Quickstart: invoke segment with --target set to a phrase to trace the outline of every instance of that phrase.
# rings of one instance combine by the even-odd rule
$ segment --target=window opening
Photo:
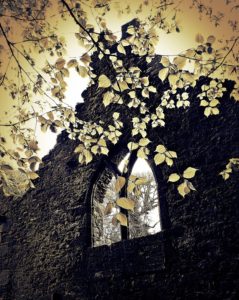
[[[119,174],[112,172],[108,173],[108,182],[103,188],[104,174],[97,184],[99,189],[103,190],[103,201],[100,202],[98,197],[93,196],[93,246],[108,245],[123,240],[121,239],[135,238],[157,233],[161,230],[160,219],[158,190],[156,182],[152,171],[148,163],[144,160],[135,156],[133,160],[128,153],[118,166]],[[95,191],[97,195],[100,193]]]

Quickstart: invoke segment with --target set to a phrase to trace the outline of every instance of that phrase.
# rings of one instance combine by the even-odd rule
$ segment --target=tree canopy
[[[40,162],[38,140],[36,129],[39,123],[42,132],[66,130],[70,138],[79,141],[75,151],[81,164],[90,164],[97,155],[107,156],[110,148],[118,143],[126,127],[118,107],[127,107],[130,112],[130,129],[128,147],[129,153],[136,153],[137,157],[147,159],[150,154],[154,156],[154,163],[158,166],[175,164],[178,154],[162,141],[155,149],[151,149],[149,135],[150,129],[167,127],[165,117],[169,111],[187,110],[194,99],[198,100],[202,110],[202,118],[212,118],[220,116],[220,101],[224,94],[228,92],[238,106],[238,74],[239,66],[238,43],[238,23],[235,17],[239,7],[236,1],[229,0],[221,1],[219,12],[217,7],[218,1],[199,1],[195,0],[179,1],[167,0],[118,2],[106,0],[77,1],[73,0],[9,1],[2,0],[0,8],[0,46],[1,64],[0,81],[3,102],[7,99],[2,107],[7,111],[5,115],[1,112],[0,157],[0,183],[5,195],[19,195],[34,186],[33,182],[38,177],[37,168]],[[112,114],[107,123],[100,120],[80,119],[67,96],[67,87],[74,76],[87,81],[88,85],[100,92],[97,105],[104,107],[112,106]],[[163,36],[173,34],[177,43],[177,37],[185,33],[179,21],[192,12],[198,19],[202,18],[217,28],[227,26],[224,37],[210,32],[197,32],[193,46],[172,55],[170,47],[165,45],[164,54],[158,50]],[[189,166],[181,173],[171,173],[167,181],[178,184],[178,192],[183,197],[195,189],[192,181],[200,166]],[[225,168],[221,174],[226,181],[235,166],[239,166],[239,158],[231,158],[230,162],[225,162]],[[112,18],[116,12],[123,28],[122,32],[114,32]],[[126,198],[117,204],[124,209],[132,209],[132,202]],[[119,193],[125,184],[125,179],[130,180],[126,175],[118,176]],[[233,89],[227,92],[226,84],[227,79],[233,81]],[[130,22],[125,24],[124,16],[129,16]],[[153,66],[154,70],[153,74],[148,71]],[[75,35],[68,36],[73,30]],[[193,26],[190,19],[188,26]],[[126,222],[120,219],[121,224]],[[134,185],[133,181],[128,183]]]

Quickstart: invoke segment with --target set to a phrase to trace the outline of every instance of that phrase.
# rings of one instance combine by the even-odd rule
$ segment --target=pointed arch
[[[160,210],[158,188],[158,183],[155,177],[154,172],[149,162],[142,159],[137,158],[136,153],[133,153],[121,156],[121,159],[116,161],[118,165],[108,161],[108,164],[93,186],[91,198],[92,204],[92,219],[91,223],[92,231],[92,246],[98,246],[118,242],[124,239],[135,238],[157,233],[161,230]],[[119,197],[129,199],[134,202],[134,211],[129,211],[124,208],[117,205],[116,202]],[[119,176],[124,177],[126,182],[121,191],[115,191],[115,185]],[[120,222],[119,214],[123,214],[127,218],[128,226],[122,226],[122,222]],[[125,161],[128,161],[127,170],[124,170]],[[135,187],[132,189],[132,184]]]

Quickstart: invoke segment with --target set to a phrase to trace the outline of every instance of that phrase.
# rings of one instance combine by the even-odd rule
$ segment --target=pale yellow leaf
[[[135,182],[136,185],[143,185],[148,183],[148,179],[144,177],[140,177],[142,178],[138,178]]]
[[[103,97],[103,102],[105,106],[105,107],[109,105],[111,103],[114,96],[115,95],[111,92],[106,92]]]
[[[200,34],[198,33],[195,38],[196,42],[202,44],[204,41],[204,37]]]
[[[113,205],[110,201],[109,204],[108,202],[104,211],[104,215],[108,215],[111,214],[113,206]]]
[[[167,77],[169,73],[169,69],[168,68],[164,68],[160,70],[158,74],[158,77],[162,80],[160,81],[164,81]]]
[[[150,142],[151,141],[147,138],[141,138],[139,141],[139,146],[147,146]]]
[[[85,149],[83,153],[84,153],[85,159],[86,164],[87,164],[92,161],[93,157],[90,151]]]
[[[165,160],[165,155],[160,153],[159,153],[154,156],[154,160],[156,165],[162,164]]]
[[[173,160],[170,158],[166,156],[165,159],[166,163],[168,166],[172,166],[173,164]]]
[[[135,29],[134,26],[130,25],[127,29],[127,31],[126,32],[131,35],[132,35],[135,33]]]
[[[39,177],[39,175],[37,173],[33,172],[28,172],[27,174],[30,179],[33,180]]]
[[[170,74],[168,78],[170,85],[172,88],[177,86],[178,76],[178,74]]]
[[[161,61],[160,60],[161,64],[165,67],[168,67],[170,65],[170,61],[169,61],[168,57],[164,56],[162,56]]]
[[[180,178],[180,177],[177,173],[173,173],[169,176],[168,181],[171,182],[177,182]]]
[[[139,150],[137,152],[137,157],[144,159],[147,159],[147,155],[145,149],[147,148],[144,147],[143,147],[139,148]]]
[[[72,60],[68,61],[67,66],[68,68],[75,67],[79,64],[78,63],[76,59],[70,59]]]
[[[13,169],[10,165],[6,164],[4,164],[0,166],[0,169],[4,171],[12,171]]]
[[[108,146],[106,144],[106,141],[103,139],[99,139],[98,144],[99,145],[104,147]]]
[[[83,66],[79,66],[79,71],[78,72],[82,78],[83,78],[87,77],[88,73],[88,72],[87,68]]]
[[[186,197],[184,196],[187,195],[190,191],[190,189],[188,187],[186,182],[184,182],[177,187],[179,193],[182,197]]]
[[[214,115],[218,115],[220,112],[218,108],[214,107],[213,109],[212,107],[212,114]]]
[[[132,210],[132,211],[134,210],[135,202],[132,200],[125,197],[121,197],[123,198],[120,198],[116,200],[116,204],[120,207],[128,210]]]
[[[126,181],[125,177],[119,176],[118,177],[115,184],[115,192],[118,193],[119,193],[124,186],[126,182]]]
[[[108,155],[109,151],[108,148],[104,147],[101,147],[101,153],[104,155]]]
[[[126,52],[123,45],[121,44],[120,43],[117,47],[118,52],[123,54],[126,55]]]
[[[210,114],[211,115],[212,108],[210,107],[206,107],[204,111],[204,114],[207,118]]]
[[[156,152],[162,153],[161,154],[166,152],[166,149],[164,145],[158,145],[156,149]]]
[[[209,107],[214,107],[219,104],[219,101],[216,99],[212,99],[214,100],[210,101],[209,105],[211,106]]]
[[[215,36],[211,35],[209,37],[208,35],[207,42],[208,43],[213,44],[214,43],[216,39]]]
[[[126,215],[125,215],[121,213],[117,213],[119,214],[115,214],[117,215],[115,216],[118,221],[119,221],[122,226],[126,226],[127,228],[128,224],[128,223]]]
[[[204,100],[201,100],[200,105],[200,106],[207,107],[209,105],[208,101]]]
[[[177,153],[174,151],[167,151],[166,154],[169,158],[177,158]]]
[[[184,57],[183,57],[178,56],[174,58],[173,62],[178,68],[179,69],[183,69],[186,63],[187,59]]]
[[[64,66],[66,61],[62,58],[61,58],[57,59],[57,60],[55,64],[56,69],[61,70]]]
[[[103,74],[99,76],[98,81],[98,87],[105,88],[109,87],[111,85],[111,81],[110,80],[106,75]]]
[[[132,193],[135,187],[135,184],[134,183],[130,183],[129,185],[128,183],[127,191],[128,193]]]
[[[54,121],[54,116],[52,112],[47,112],[47,115],[51,121]]]
[[[183,175],[184,178],[189,179],[193,178],[195,176],[196,172],[198,169],[190,167],[188,167],[188,168],[184,170]]]

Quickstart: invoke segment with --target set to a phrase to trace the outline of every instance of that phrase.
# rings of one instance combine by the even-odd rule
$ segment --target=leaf
[[[207,118],[211,113],[212,108],[210,107],[206,107],[204,111],[204,114]]]
[[[122,214],[123,213],[119,213],[117,214],[116,215],[116,219],[120,222],[121,226],[126,226],[127,228],[128,224],[126,215]]]
[[[91,146],[91,150],[93,154],[97,154],[98,152],[99,147],[100,146],[96,145],[92,147]]]
[[[37,173],[33,172],[29,172],[27,173],[29,178],[32,180],[33,180],[39,177],[39,175]]]
[[[70,74],[68,69],[65,68],[64,67],[61,71],[65,77],[69,77]]]
[[[187,181],[187,185],[190,190],[196,191],[196,189],[190,181]]]
[[[50,111],[51,112],[47,112],[47,115],[51,121],[54,121],[54,116],[52,112]]]
[[[155,151],[161,153],[161,154],[166,152],[166,149],[164,145],[158,145]]]
[[[142,147],[137,151],[137,157],[144,159],[147,159],[146,149],[148,148]]]
[[[212,107],[212,114],[214,115],[218,115],[220,112],[218,108],[214,107],[213,109]]]
[[[44,134],[46,132],[49,126],[48,124],[44,124],[42,125],[41,126],[41,130]]]
[[[139,141],[139,146],[147,146],[150,142],[151,141],[147,138],[141,138]]]
[[[101,147],[101,154],[106,155],[108,155],[109,151],[107,147]]]
[[[183,175],[184,178],[189,179],[193,178],[198,170],[198,169],[190,167],[188,167],[188,168],[184,170]]]
[[[76,59],[70,59],[72,60],[68,61],[67,66],[68,68],[75,67],[79,64],[78,63]]]
[[[170,64],[170,62],[168,58],[169,57],[163,56],[162,55],[161,61],[160,61],[163,66],[167,68]]]
[[[186,182],[183,182],[183,183],[179,185],[177,189],[178,189],[179,194],[183,197],[185,197],[185,195],[187,195],[190,191],[190,189],[188,187]]]
[[[98,87],[105,88],[109,87],[111,85],[111,81],[110,80],[107,76],[103,74],[104,75],[100,75],[98,79]]]
[[[148,89],[150,92],[155,93],[157,92],[156,88],[153,86],[149,86]]]
[[[135,202],[132,200],[125,197],[124,197],[117,199],[116,202],[117,205],[122,208],[133,211],[134,210]]]
[[[31,150],[35,151],[39,150],[38,144],[37,141],[33,140],[32,139],[29,143],[28,141],[28,145]]]
[[[113,208],[113,204],[110,202],[109,203],[108,202],[104,211],[104,215],[107,215],[111,214]]]
[[[131,151],[135,150],[140,146],[138,144],[133,142],[129,142],[127,145],[128,149]]]
[[[59,58],[59,60],[58,58],[55,64],[56,69],[61,70],[64,66],[66,62],[63,58]]]
[[[176,87],[177,86],[178,76],[179,75],[174,74],[170,74],[168,78],[169,82],[171,87]]]
[[[170,166],[174,165],[173,164],[173,160],[170,158],[166,156],[165,160],[167,165]]]
[[[127,94],[131,97],[129,98],[136,98],[136,92],[134,91],[131,91]]]
[[[128,26],[128,27],[126,32],[131,35],[133,35],[135,33],[135,29],[133,25],[132,25]]]
[[[78,72],[82,78],[83,78],[87,77],[88,73],[88,72],[87,68],[83,66],[79,66],[78,70],[80,70]]]
[[[85,149],[84,148],[84,153],[83,151],[85,158],[85,163],[87,164],[92,161],[93,157],[90,151]]]
[[[219,103],[220,102],[216,99],[212,99],[214,100],[210,101],[209,105],[211,106],[209,107],[214,107],[218,105]]]
[[[120,113],[116,112],[114,112],[113,115],[112,115],[114,120],[118,120],[120,115]]]
[[[168,68],[164,68],[160,70],[158,74],[158,76],[161,80],[163,82],[165,80],[169,73],[169,69]]]
[[[195,41],[198,43],[202,44],[204,41],[204,37],[200,34],[198,33],[195,38]]]
[[[123,54],[126,55],[126,52],[123,45],[121,44],[120,43],[117,47],[118,52]]]
[[[10,165],[6,164],[4,164],[0,166],[0,169],[4,171],[12,171],[13,169]]]
[[[173,173],[169,176],[168,181],[169,182],[177,182],[180,178],[180,177],[177,173]]]
[[[174,151],[167,151],[166,154],[169,158],[177,158],[177,153]]]
[[[140,177],[142,178],[138,178],[135,182],[136,185],[143,185],[148,183],[148,179],[144,177]]]
[[[117,193],[121,191],[121,190],[124,186],[126,182],[126,181],[125,177],[119,176],[118,177],[115,184],[115,192]]]
[[[103,103],[105,107],[109,105],[111,103],[114,96],[115,95],[111,92],[106,92],[103,97]]]
[[[128,183],[127,191],[128,193],[132,193],[136,185],[134,183],[130,183],[129,185]]]
[[[207,107],[209,105],[208,101],[204,100],[201,100],[200,105],[200,106]]]
[[[186,63],[187,59],[184,57],[183,57],[178,56],[174,58],[173,62],[178,68],[179,69],[183,69]]]
[[[213,44],[214,43],[216,39],[215,36],[211,35],[209,37],[208,35],[207,42],[208,43]]]
[[[91,57],[86,53],[79,59],[85,64],[87,64],[91,62]]]
[[[165,160],[165,155],[160,153],[159,153],[154,156],[154,160],[156,165],[162,164]]]
[[[120,81],[118,82],[120,89],[119,91],[123,92],[125,90],[129,89],[129,87],[127,83],[128,82],[122,81]]]

